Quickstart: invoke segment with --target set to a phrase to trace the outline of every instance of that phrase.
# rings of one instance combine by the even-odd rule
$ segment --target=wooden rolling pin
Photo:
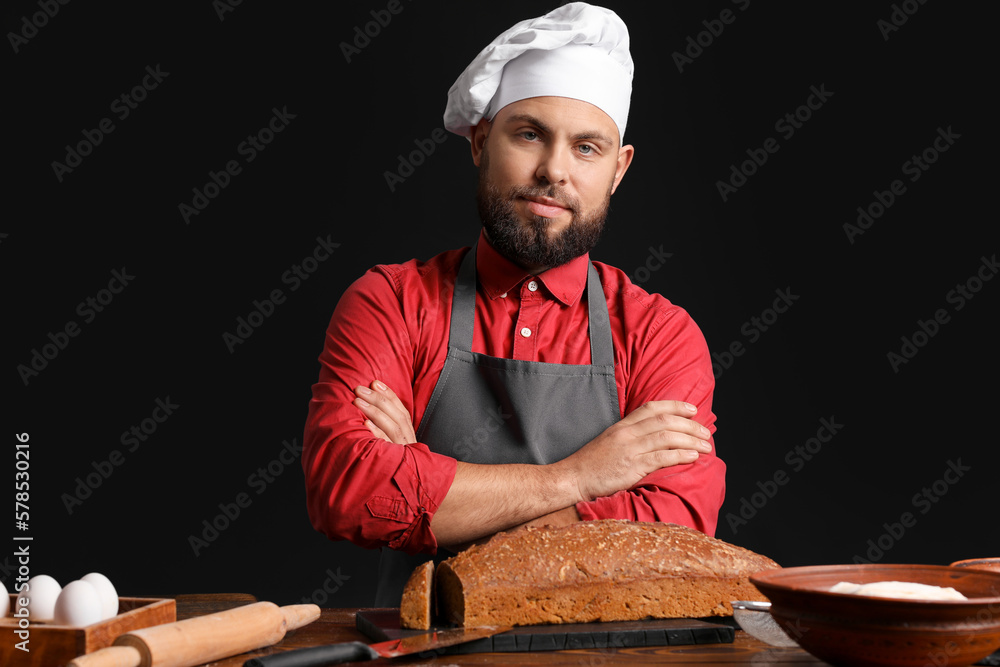
[[[112,646],[79,657],[70,662],[67,667],[191,667],[272,645],[282,640],[287,631],[301,627],[318,618],[321,609],[315,604],[292,605],[280,607],[270,602],[258,602],[225,611],[137,630],[119,636]]]

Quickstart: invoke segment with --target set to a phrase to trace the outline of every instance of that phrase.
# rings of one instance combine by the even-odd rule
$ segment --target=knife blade
[[[734,612],[734,619],[742,629],[755,638],[769,645],[781,647],[796,647],[800,645],[793,639],[779,626],[770,613],[771,603],[758,601],[731,601]]]
[[[390,658],[435,650],[488,637],[508,631],[512,626],[482,626],[471,628],[459,628],[435,631],[368,645],[361,642],[350,642],[295,650],[252,658],[243,663],[243,667],[318,667],[342,663],[377,659],[381,657]]]

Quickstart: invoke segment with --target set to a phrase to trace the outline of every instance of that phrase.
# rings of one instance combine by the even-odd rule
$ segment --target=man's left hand
[[[397,444],[405,445],[417,442],[411,416],[396,394],[382,382],[375,380],[368,387],[360,386],[355,389],[356,398],[354,403],[366,417],[365,424],[375,436]]]

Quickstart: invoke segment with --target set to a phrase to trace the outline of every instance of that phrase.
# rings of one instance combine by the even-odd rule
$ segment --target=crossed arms
[[[649,332],[633,339],[615,361],[624,418],[564,460],[548,465],[471,465],[437,453],[413,437],[413,428],[432,392],[446,351],[428,305],[451,302],[440,277],[426,278],[407,264],[370,270],[343,295],[333,315],[320,360],[320,377],[314,388],[305,430],[303,462],[312,525],[332,539],[346,539],[365,547],[387,546],[411,553],[435,551],[440,546],[453,548],[526,523],[558,523],[605,518],[677,522],[713,535],[724,494],[724,463],[714,455],[712,400],[714,384],[709,353],[700,331],[687,314],[662,299],[638,310],[609,302],[609,309],[632,330]],[[635,295],[620,289],[618,298],[635,300]],[[405,292],[421,291],[412,304]]]

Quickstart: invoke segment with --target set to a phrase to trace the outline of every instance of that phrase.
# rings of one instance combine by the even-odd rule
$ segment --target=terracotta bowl
[[[950,565],[953,567],[967,567],[979,570],[984,570],[1000,572],[1000,557],[995,558],[988,558],[968,559],[954,562]]]
[[[891,565],[870,564],[797,567],[763,571],[751,577],[751,581],[772,603],[771,613],[780,626],[808,652],[834,665],[957,666],[975,663],[1000,648],[1000,574],[976,569],[929,565]],[[902,581],[954,588],[968,597],[968,601],[924,601],[884,598],[829,592],[829,588],[842,580],[861,584],[879,581]]]

